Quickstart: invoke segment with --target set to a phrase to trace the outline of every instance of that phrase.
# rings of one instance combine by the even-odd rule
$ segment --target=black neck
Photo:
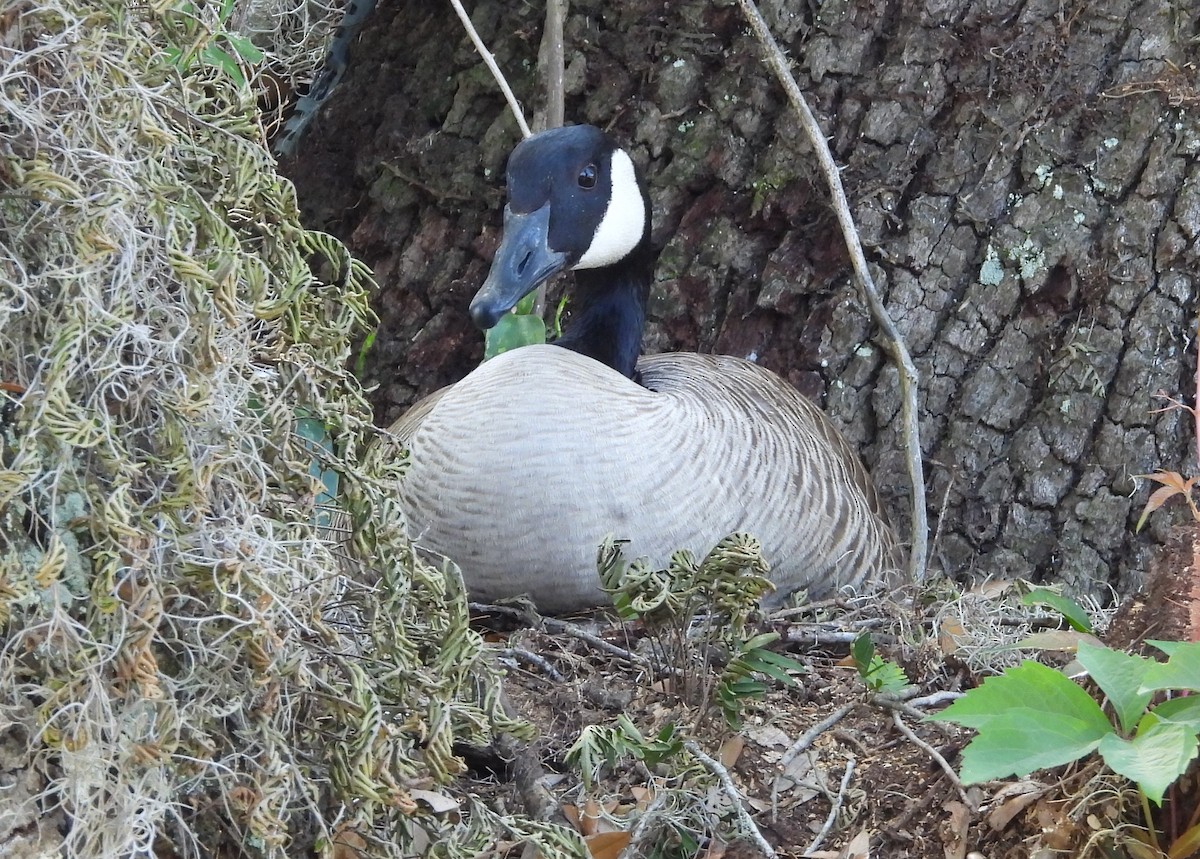
[[[571,319],[556,344],[588,356],[605,364],[629,378],[635,378],[636,361],[640,355],[649,287],[653,274],[653,256],[648,247],[642,247],[621,262],[604,268],[578,270],[571,309]]]

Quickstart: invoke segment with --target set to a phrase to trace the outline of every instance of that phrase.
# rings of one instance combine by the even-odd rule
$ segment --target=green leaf
[[[1192,643],[1175,643],[1170,647],[1164,647],[1165,641],[1154,645],[1170,654],[1167,663],[1152,663],[1147,670],[1139,691],[1147,692],[1170,689],[1195,691],[1200,692],[1200,642]]]
[[[1059,612],[1076,631],[1089,633],[1094,631],[1091,622],[1083,608],[1076,602],[1056,592],[1042,588],[1035,588],[1022,596],[1022,604],[1027,606],[1038,605],[1045,605]]]
[[[796,671],[802,673],[806,670],[804,665],[795,660],[788,657],[779,655],[764,649],[757,649],[748,653],[743,654],[740,658],[750,669],[766,675],[788,686],[796,686],[796,680],[787,672]]]
[[[1187,644],[1188,642],[1159,640],[1147,640],[1146,643],[1154,647],[1164,653],[1169,657],[1173,655],[1176,651]]]
[[[765,632],[754,636],[742,644],[740,649],[745,652],[748,652],[762,648],[778,640],[781,635],[777,632]]]
[[[1157,805],[1161,806],[1164,792],[1185,771],[1197,752],[1197,739],[1194,733],[1183,725],[1160,722],[1130,741],[1113,734],[1105,737],[1099,744],[1099,752],[1111,769],[1135,782],[1143,793]]]
[[[1146,715],[1139,727],[1139,732],[1159,722],[1168,722],[1186,726],[1195,733],[1200,733],[1200,694],[1169,699],[1159,704]]]
[[[527,345],[545,342],[545,325],[538,316],[508,313],[502,316],[495,326],[485,333],[485,350],[484,361],[506,352]]]
[[[1111,728],[1097,706],[1096,711],[1104,727],[1090,717],[1081,718],[1059,712],[1049,719],[1046,710],[1015,706],[987,720],[976,737],[962,751],[961,776],[964,782],[975,783],[1014,775],[1022,777],[1036,770],[1053,767],[1068,763],[1088,754],[1097,748],[1105,736],[1112,736]]]
[[[948,721],[982,730],[988,723],[1014,711],[1036,714],[1035,722],[1051,721],[1060,717],[1075,719],[1083,726],[1085,735],[1099,737],[1113,729],[1098,705],[1084,690],[1060,673],[1039,663],[1027,660],[1017,667],[1009,669],[1003,674],[988,679],[930,719]]]
[[[239,87],[244,86],[246,82],[238,61],[231,55],[220,47],[210,43],[203,50],[201,56],[209,64],[222,69],[229,78]]]
[[[890,660],[884,660],[876,656],[863,678],[868,687],[876,692],[897,693],[909,685],[909,680],[903,669],[897,664]]]
[[[377,326],[368,332],[356,357],[354,368],[354,374],[360,380],[362,380],[365,372],[365,363],[368,353],[374,345],[376,341],[378,333]]]
[[[263,52],[248,39],[244,37],[228,33],[223,35],[233,49],[243,61],[252,64],[260,62],[264,57]]]
[[[857,670],[861,677],[865,678],[875,652],[873,643],[868,632],[863,632],[854,639],[851,646],[851,656]]]
[[[1123,731],[1131,732],[1144,714],[1153,693],[1138,691],[1149,667],[1157,663],[1143,657],[1081,642],[1078,647],[1077,658],[1093,679],[1105,693],[1117,714]]]

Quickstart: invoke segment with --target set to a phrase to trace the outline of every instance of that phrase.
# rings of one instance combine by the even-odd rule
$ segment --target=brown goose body
[[[685,547],[701,555],[732,531],[747,531],[760,539],[779,598],[801,586],[820,597],[844,587],[863,589],[882,583],[900,561],[895,539],[883,515],[870,477],[852,450],[820,410],[775,374],[742,359],[685,353],[647,356],[638,361],[641,385],[596,360],[554,345],[523,347],[488,361],[455,385],[418,404],[391,429],[410,453],[410,467],[398,491],[415,542],[426,550],[449,557],[459,564],[472,599],[490,600],[527,593],[544,612],[566,612],[606,603],[596,572],[596,550],[607,534],[630,541],[625,554],[665,565],[673,551]]]

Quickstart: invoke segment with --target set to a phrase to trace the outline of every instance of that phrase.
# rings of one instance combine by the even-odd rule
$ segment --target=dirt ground
[[[1072,654],[1015,648],[1031,632],[1048,633],[1060,625],[1053,612],[1022,609],[1004,583],[945,602],[933,600],[914,618],[909,609],[879,617],[881,605],[826,604],[764,619],[763,628],[781,633],[774,648],[802,662],[807,671],[793,688],[775,682],[762,700],[746,702],[742,726],[732,731],[712,708],[697,727],[699,707],[683,699],[670,681],[618,654],[649,655],[650,636],[640,623],[624,623],[600,615],[530,627],[484,611],[475,620],[511,668],[505,689],[513,709],[538,728],[535,741],[508,749],[509,760],[468,757],[480,791],[502,806],[547,804],[552,818],[568,821],[584,833],[595,858],[615,857],[637,838],[637,855],[742,859],[766,855],[736,823],[729,794],[696,768],[681,777],[667,763],[652,767],[627,757],[601,769],[600,779],[586,790],[566,754],[587,725],[613,725],[623,714],[648,738],[669,724],[682,725],[703,751],[724,766],[761,835],[781,857],[924,857],[1009,859],[1060,856],[1156,856],[1138,837],[1140,814],[1136,790],[1104,769],[1096,759],[1019,779],[963,787],[948,775],[936,755],[957,771],[959,752],[974,732],[920,718],[948,705],[951,693],[972,687],[990,674],[1025,657],[1066,666]],[[1109,625],[1105,638],[1115,646],[1131,647],[1148,638],[1190,638],[1187,615],[1193,584],[1190,535],[1181,532],[1156,566],[1149,589],[1100,622]],[[888,704],[866,689],[849,658],[849,640],[867,628],[881,655],[898,661],[912,682],[907,705]],[[1160,826],[1181,831],[1196,810],[1196,767],[1169,794]],[[688,853],[671,827],[637,822],[666,817],[695,840]],[[691,789],[695,807],[681,807],[674,789]]]

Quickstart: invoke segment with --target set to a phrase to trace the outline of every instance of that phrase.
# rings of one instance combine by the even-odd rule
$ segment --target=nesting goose
[[[776,375],[745,360],[698,354],[639,356],[652,264],[649,199],[630,156],[597,128],[575,125],[543,132],[520,143],[510,157],[502,242],[486,280],[470,306],[472,319],[488,329],[525,295],[558,271],[574,269],[576,281],[570,324],[556,344],[521,347],[485,362],[461,381],[421,402],[391,428],[410,452],[411,464],[399,492],[416,544],[457,561],[473,600],[528,594],[544,612],[568,612],[605,603],[596,572],[596,549],[607,534],[630,541],[625,553],[665,565],[674,549],[688,548],[701,555],[731,531],[747,531],[759,537],[778,595],[806,586],[815,597],[848,585],[858,588],[879,583],[900,564],[895,539],[883,515],[871,478],[849,445],[816,407]]]

